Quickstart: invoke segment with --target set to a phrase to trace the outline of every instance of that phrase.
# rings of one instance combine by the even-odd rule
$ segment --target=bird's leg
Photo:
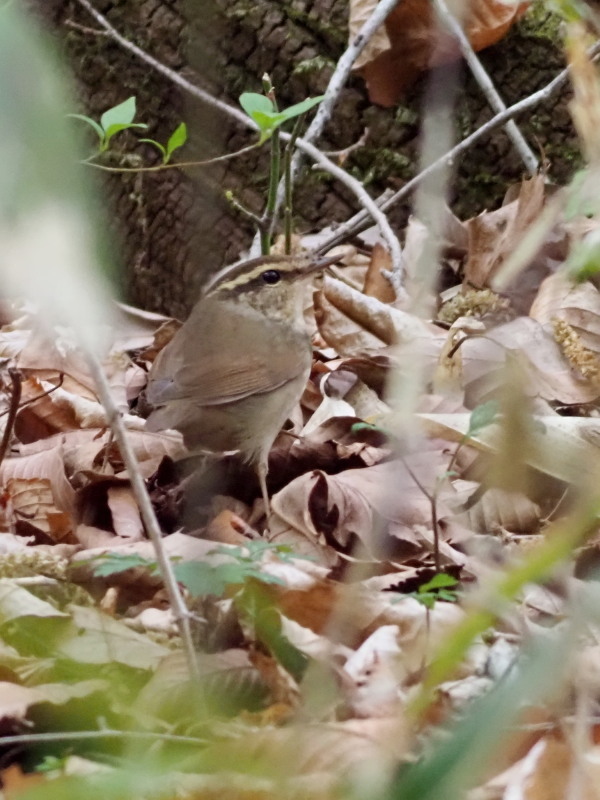
[[[256,466],[256,470],[258,477],[261,491],[265,508],[266,518],[267,516],[267,523],[271,514],[270,502],[267,489],[266,478],[268,470],[268,464],[266,459],[261,459]]]

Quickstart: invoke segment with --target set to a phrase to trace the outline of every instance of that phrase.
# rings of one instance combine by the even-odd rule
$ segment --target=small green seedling
[[[281,560],[288,561],[295,557],[288,547],[259,541],[249,541],[246,547],[219,547],[209,553],[223,555],[233,559],[229,562],[214,565],[197,561],[174,561],[173,567],[176,578],[194,597],[209,595],[222,596],[229,586],[243,584],[251,578],[266,584],[282,584],[281,579],[264,572],[259,561],[267,549],[274,551]],[[93,572],[96,577],[105,577],[134,568],[143,567],[152,575],[159,575],[157,562],[135,555],[105,554],[93,560]]]
[[[161,154],[163,164],[168,164],[174,152],[185,144],[187,140],[187,126],[183,121],[171,135],[167,142],[166,147],[155,140],[147,138],[140,139],[140,142],[144,142],[153,145]]]
[[[432,609],[437,601],[442,601],[454,603],[458,600],[457,592],[452,590],[452,587],[456,587],[458,583],[457,579],[445,573],[437,573],[431,580],[421,585],[417,591],[407,595],[414,598],[428,609]]]
[[[246,113],[258,126],[260,133],[259,145],[263,143],[269,139],[275,131],[284,123],[307,112],[322,101],[323,96],[308,98],[283,110],[278,110],[270,98],[261,94],[246,92],[241,95],[239,99],[240,104]]]
[[[100,118],[99,124],[93,119],[85,115],[77,114],[68,114],[69,117],[82,120],[92,127],[98,136],[99,140],[98,152],[102,153],[108,149],[112,137],[118,132],[129,129],[147,129],[147,125],[143,123],[133,123],[136,112],[136,98],[133,96],[123,102],[105,111]]]
[[[491,400],[476,407],[472,412],[470,416],[468,429],[464,436],[467,439],[475,436],[487,427],[496,422],[499,414],[499,407],[497,401]]]
[[[578,283],[582,283],[600,273],[600,230],[592,230],[580,241],[575,244],[567,260],[566,264],[569,277]]]

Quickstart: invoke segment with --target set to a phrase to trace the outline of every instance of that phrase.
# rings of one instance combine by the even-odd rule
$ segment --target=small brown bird
[[[270,256],[238,262],[216,273],[204,286],[201,297],[185,323],[158,356],[150,370],[146,398],[155,409],[147,419],[148,430],[176,429],[181,432],[189,451],[208,450],[219,452],[237,450],[256,468],[267,514],[269,505],[266,483],[269,451],[278,433],[303,392],[311,367],[311,346],[303,318],[303,279],[334,262],[336,258],[315,258],[296,256]]]

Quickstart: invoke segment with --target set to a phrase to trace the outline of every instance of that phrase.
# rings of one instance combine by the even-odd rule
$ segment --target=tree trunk
[[[270,73],[282,107],[323,92],[347,39],[347,0],[112,0],[94,0],[95,6],[119,32],[166,65],[215,95],[235,104],[242,91],[261,91],[261,74]],[[265,196],[268,154],[266,148],[210,167],[166,170],[152,173],[103,174],[105,193],[112,207],[124,270],[124,287],[129,300],[143,306],[183,316],[194,302],[202,277],[234,259],[251,240],[253,226],[225,201],[226,189],[253,212],[260,212]],[[150,125],[144,135],[164,143],[179,121],[188,121],[191,140],[176,160],[198,160],[238,150],[252,140],[251,135],[213,109],[199,103],[100,32],[96,21],[74,0],[28,0],[55,33],[76,78],[81,110],[97,119],[104,110],[134,94],[138,103],[137,119]],[[418,160],[420,104],[426,79],[422,79],[400,106],[386,110],[370,105],[361,78],[353,77],[344,89],[322,142],[324,150],[340,150],[356,143],[368,127],[367,144],[352,152],[345,164],[376,195],[386,187],[399,188],[415,173]],[[508,105],[545,85],[563,66],[555,19],[537,5],[502,42],[480,55]],[[453,207],[463,217],[497,205],[509,183],[521,179],[523,166],[502,130],[465,155],[455,167]],[[580,161],[564,95],[517,121],[530,142],[550,164],[550,175],[564,183]],[[324,173],[308,169],[296,189],[294,215],[298,230],[308,230],[346,219],[357,208],[353,196]],[[491,116],[480,91],[467,73],[457,110],[457,136],[462,138]],[[136,144],[135,136],[121,133],[113,140],[121,155],[139,153],[147,164],[160,161],[152,146]],[[399,227],[406,221],[408,204],[393,211],[391,220]]]

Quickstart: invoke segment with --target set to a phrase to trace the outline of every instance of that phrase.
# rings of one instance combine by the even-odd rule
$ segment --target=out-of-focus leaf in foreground
[[[84,183],[80,156],[66,112],[72,108],[59,67],[41,36],[14,3],[0,9],[0,215],[0,234],[3,244],[0,256],[0,281],[2,290],[23,295],[40,304],[53,320],[72,327],[88,347],[98,347],[97,323],[108,318],[107,291],[98,273],[99,244],[93,222],[94,214]]]

